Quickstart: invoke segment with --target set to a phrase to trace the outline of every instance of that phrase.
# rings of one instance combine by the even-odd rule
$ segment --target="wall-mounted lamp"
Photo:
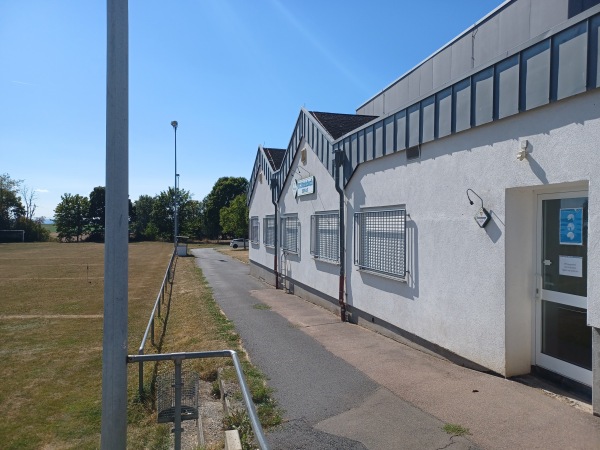
[[[523,161],[527,158],[528,140],[524,140],[520,142],[520,150],[517,154],[517,158],[519,161]]]
[[[472,206],[475,203],[471,199],[469,195],[469,191],[479,198],[481,202],[481,206],[474,218],[480,228],[484,228],[490,222],[491,216],[489,212],[484,208],[482,199],[476,192],[469,188],[466,192],[469,201]]]

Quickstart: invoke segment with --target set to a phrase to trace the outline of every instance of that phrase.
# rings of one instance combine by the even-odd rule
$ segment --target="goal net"
[[[0,243],[15,242],[24,242],[24,238],[25,230],[0,230]]]

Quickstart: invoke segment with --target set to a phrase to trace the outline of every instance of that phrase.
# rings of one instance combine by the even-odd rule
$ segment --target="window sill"
[[[377,276],[388,279],[404,283],[407,283],[407,279],[406,276],[404,277],[395,276],[390,274],[383,273],[368,269],[359,267],[356,269],[360,272],[371,274]]]
[[[328,263],[334,265],[339,266],[340,264],[339,260],[334,260],[320,257],[313,255],[312,256],[315,261],[320,261],[326,263]]]

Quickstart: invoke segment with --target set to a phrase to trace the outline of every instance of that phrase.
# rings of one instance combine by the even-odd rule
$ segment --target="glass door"
[[[588,202],[587,191],[556,194],[546,194],[538,196],[538,244],[536,300],[536,365],[560,374],[577,381],[592,386],[592,337],[591,328],[587,326],[587,244]]]

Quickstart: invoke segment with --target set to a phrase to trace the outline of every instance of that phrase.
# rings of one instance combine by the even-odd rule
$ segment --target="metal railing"
[[[183,359],[204,359],[220,357],[231,357],[233,362],[243,398],[254,434],[259,445],[262,450],[268,450],[269,448],[253,402],[251,394],[247,385],[239,359],[236,352],[232,350],[222,350],[220,351],[190,352],[159,354],[147,354],[129,355],[127,359],[127,363],[139,363],[141,367],[144,362],[168,360],[173,360],[175,367],[175,401],[174,424],[175,450],[180,450],[181,446],[181,392],[182,388],[181,375],[181,368]]]
[[[174,249],[166,271],[162,281],[161,287],[156,299],[151,315],[140,345],[138,349],[138,355],[144,355],[144,349],[149,333],[151,336],[151,342],[153,346],[155,344],[154,339],[155,336],[154,325],[156,315],[161,316],[161,303],[164,303],[164,299],[167,286],[170,281],[172,284],[172,270],[176,255],[176,249]],[[139,368],[139,393],[140,399],[144,397],[143,380],[144,375],[143,370],[143,363],[140,361]]]

